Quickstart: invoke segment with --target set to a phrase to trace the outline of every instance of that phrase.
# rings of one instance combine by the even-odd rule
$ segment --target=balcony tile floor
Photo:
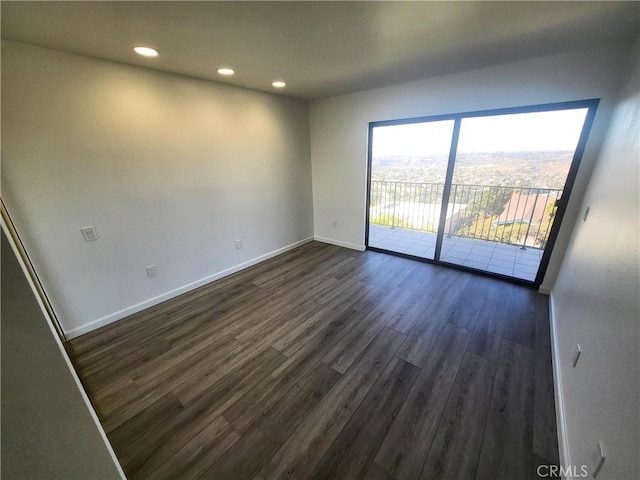
[[[524,250],[517,246],[503,244],[495,242],[458,237],[444,237],[440,260],[444,261],[530,281],[534,281],[542,256],[542,250],[530,247]],[[432,259],[435,251],[436,234],[428,232],[371,224],[369,231],[369,246],[391,251]]]

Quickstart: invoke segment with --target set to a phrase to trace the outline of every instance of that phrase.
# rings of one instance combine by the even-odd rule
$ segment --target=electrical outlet
[[[576,344],[576,350],[574,351],[572,364],[573,366],[573,368],[575,368],[579,360],[582,353],[582,349],[580,344]]]
[[[153,278],[157,276],[157,268],[155,265],[151,265],[151,266],[146,267],[146,271],[148,278]]]
[[[335,219],[333,222],[333,228],[337,228],[338,227],[338,223]]]
[[[97,233],[94,226],[89,226],[87,227],[82,227],[81,230],[83,237],[85,242],[96,241],[98,238]]]
[[[235,245],[236,249],[242,249],[243,245],[243,244],[242,240],[238,239],[235,241]]]

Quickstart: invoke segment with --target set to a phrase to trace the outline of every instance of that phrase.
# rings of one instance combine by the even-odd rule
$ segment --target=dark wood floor
[[[526,287],[374,252],[358,252],[318,243],[312,243],[71,341],[77,368],[122,465],[129,479],[272,479],[295,478],[332,479],[515,479],[536,478],[536,465],[558,463],[547,298]]]

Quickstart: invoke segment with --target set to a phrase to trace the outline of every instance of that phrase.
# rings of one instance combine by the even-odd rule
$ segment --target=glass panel
[[[368,246],[430,259],[434,258],[436,239],[443,197],[443,192],[452,137],[454,120],[440,121],[374,127],[372,134],[372,149]]]
[[[446,220],[440,260],[531,281],[535,279],[555,214],[555,203],[561,196],[587,113],[585,109],[578,109],[468,118],[462,120],[449,201],[449,213]]]

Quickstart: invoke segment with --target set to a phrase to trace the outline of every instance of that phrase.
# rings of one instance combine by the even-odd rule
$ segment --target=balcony
[[[555,211],[555,203],[560,197],[563,190],[515,186],[492,186],[452,184],[446,216],[441,257],[443,261],[530,281],[534,281],[548,239]],[[444,185],[427,183],[371,181],[369,246],[425,258],[434,258],[437,231],[440,221]]]

